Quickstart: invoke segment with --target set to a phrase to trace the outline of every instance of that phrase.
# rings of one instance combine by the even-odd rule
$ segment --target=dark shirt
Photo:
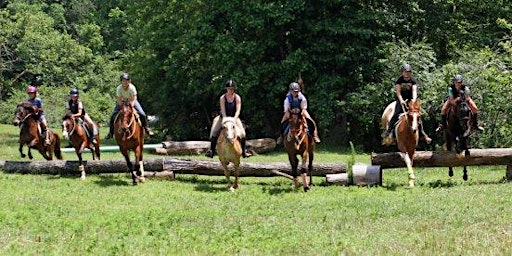
[[[412,77],[409,78],[409,80],[404,79],[404,78],[405,77],[401,76],[396,80],[395,84],[400,85],[400,91],[401,95],[404,100],[412,100],[412,87],[417,84],[416,80]]]
[[[227,95],[224,96],[225,100],[225,108],[226,116],[229,117],[234,117],[236,113],[236,93],[233,102],[229,102],[227,98]]]

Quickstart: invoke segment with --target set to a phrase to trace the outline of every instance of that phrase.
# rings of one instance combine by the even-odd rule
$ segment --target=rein
[[[135,127],[134,127],[131,129],[130,129],[135,122],[135,115],[132,111],[129,123],[127,125],[128,129],[130,132],[128,136],[127,137],[125,133],[125,138],[128,139],[132,138],[134,136],[135,132]]]

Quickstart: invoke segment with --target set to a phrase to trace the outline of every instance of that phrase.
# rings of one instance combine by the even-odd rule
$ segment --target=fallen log
[[[196,161],[176,159],[163,159],[150,159],[144,160],[144,170],[148,172],[154,172],[171,171],[175,174],[219,175],[224,175],[221,165],[216,161]],[[0,161],[0,169],[8,173],[39,174],[63,175],[66,174],[78,174],[78,161],[66,161],[61,160],[57,161]],[[241,168],[241,176],[267,177],[280,175],[276,171],[290,175],[291,171],[288,163],[258,164],[246,163],[242,163]],[[128,172],[126,164],[124,160],[92,160],[84,162],[86,174],[115,173],[121,173]],[[338,164],[315,164],[312,176],[324,176],[327,174],[341,173],[346,172],[346,165],[342,163]]]
[[[470,156],[459,158],[457,157],[455,152],[441,151],[417,151],[414,156],[413,166],[418,167],[447,167],[485,165],[512,165],[512,149],[508,148],[490,148],[486,149],[470,149]],[[398,168],[405,167],[405,163],[398,152],[389,153],[377,154],[373,153],[371,157],[371,165],[380,165],[382,169],[389,168]]]
[[[162,148],[155,148],[154,153],[161,155],[196,155],[205,153],[210,147],[210,141],[163,141],[162,144]],[[265,153],[273,150],[276,146],[276,140],[269,138],[264,138],[260,139],[247,140],[246,145],[248,150],[253,153]]]

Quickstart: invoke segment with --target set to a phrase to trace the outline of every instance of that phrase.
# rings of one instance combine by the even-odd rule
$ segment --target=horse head
[[[22,102],[18,104],[16,109],[15,112],[15,116],[13,120],[13,123],[15,126],[19,126],[26,118],[35,113],[35,110],[33,106],[30,102]]]
[[[120,105],[119,120],[120,124],[119,129],[120,132],[126,135],[130,135],[132,131],[131,130],[130,128],[136,121],[134,108],[126,101],[125,101]]]
[[[292,139],[295,144],[295,147],[300,147],[300,145],[302,141],[307,135],[305,129],[305,119],[302,115],[301,113],[301,109],[294,108],[296,109],[290,109],[289,126],[290,131],[287,139],[288,141],[292,141]]]
[[[419,100],[414,100],[416,101],[409,101],[408,104],[407,119],[409,122],[409,126],[412,132],[415,133],[418,131],[419,122],[421,115],[421,105]]]
[[[73,115],[66,114],[62,119],[62,133],[64,138],[67,139],[72,135],[76,128],[76,126],[75,119],[71,116]]]
[[[222,131],[227,142],[231,143],[232,145],[235,141],[237,135],[236,128],[236,123],[234,118],[232,117],[225,117],[223,118],[222,119]]]

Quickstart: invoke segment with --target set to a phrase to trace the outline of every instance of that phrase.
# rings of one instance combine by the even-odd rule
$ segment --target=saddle
[[[84,130],[85,131],[88,138],[92,138],[93,136],[93,127],[89,127],[87,123],[81,118],[78,118],[78,123]]]

